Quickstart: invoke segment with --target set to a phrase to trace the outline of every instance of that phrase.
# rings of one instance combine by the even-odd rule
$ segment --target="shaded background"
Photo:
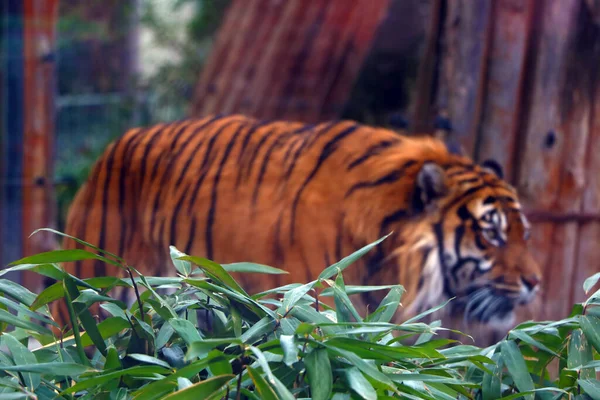
[[[3,265],[22,256],[51,248],[55,243],[46,235],[27,236],[36,228],[50,226],[61,229],[69,202],[93,161],[109,141],[129,127],[211,113],[244,113],[261,118],[292,119],[313,122],[342,117],[395,128],[409,134],[432,134],[441,116],[451,123],[452,130],[446,140],[459,144],[477,161],[493,158],[503,166],[508,180],[515,185],[533,225],[532,247],[546,274],[541,301],[521,318],[556,319],[568,315],[570,304],[583,300],[582,281],[600,269],[600,148],[600,0],[119,0],[6,0],[1,7],[0,122],[3,130],[0,151],[0,258]],[[25,274],[13,276],[34,289],[41,283]]]

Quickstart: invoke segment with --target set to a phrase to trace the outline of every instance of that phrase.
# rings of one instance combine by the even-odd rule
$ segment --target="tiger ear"
[[[504,175],[502,166],[496,161],[492,159],[488,159],[481,163],[481,167],[485,170],[494,174],[500,178],[500,179],[504,179]]]
[[[426,162],[421,168],[417,175],[416,182],[416,186],[414,194],[413,203],[415,210],[420,211],[424,210],[439,198],[446,194],[448,189],[444,170],[438,165],[432,162]]]

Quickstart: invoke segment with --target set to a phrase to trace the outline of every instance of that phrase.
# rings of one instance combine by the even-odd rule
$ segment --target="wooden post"
[[[23,254],[28,255],[51,250],[55,245],[54,237],[47,233],[42,233],[29,238],[30,233],[39,228],[54,226],[55,209],[53,195],[53,154],[55,81],[54,77],[55,59],[54,55],[58,6],[58,0],[24,0],[24,83],[23,164],[22,171],[23,193],[22,206],[24,211],[22,217]],[[24,274],[24,286],[36,290],[40,282],[35,281],[37,274]]]

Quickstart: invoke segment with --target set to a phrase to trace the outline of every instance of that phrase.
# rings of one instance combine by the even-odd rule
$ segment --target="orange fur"
[[[246,290],[253,293],[287,283],[312,281],[328,265],[390,232],[395,233],[345,273],[346,284],[401,284],[407,289],[402,302],[409,315],[441,299],[448,290],[438,286],[447,279],[437,241],[435,225],[441,226],[445,235],[443,247],[452,247],[457,226],[467,229],[461,246],[475,257],[492,257],[499,264],[479,278],[487,282],[501,276],[510,287],[520,287],[522,277],[539,279],[539,270],[526,251],[520,212],[507,212],[510,233],[507,246],[473,250],[478,234],[471,221],[460,220],[457,211],[462,204],[474,209],[488,196],[503,198],[495,205],[500,210],[519,209],[516,193],[508,184],[463,157],[450,154],[442,142],[428,137],[403,137],[389,130],[361,125],[350,121],[323,123],[315,126],[283,121],[259,121],[238,115],[184,121],[131,130],[109,147],[98,161],[88,181],[80,190],[70,209],[66,232],[119,255],[146,275],[173,274],[167,247],[173,245],[188,254],[210,258],[220,263],[251,261],[286,269],[290,275],[242,275],[237,277]],[[422,209],[418,207],[417,177],[427,162],[443,168],[442,192]],[[81,278],[119,274],[117,270],[92,260],[65,265],[66,270]],[[361,300],[376,308],[380,292]],[[73,248],[75,243],[67,239],[63,247]],[[459,284],[453,294],[458,296],[464,288]],[[476,186],[482,186],[470,195],[468,190]],[[59,310],[54,310],[55,318],[61,319]]]

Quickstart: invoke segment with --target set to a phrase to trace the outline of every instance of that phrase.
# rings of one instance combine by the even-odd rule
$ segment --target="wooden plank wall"
[[[503,165],[508,177],[516,187],[533,223],[532,240],[534,254],[543,266],[545,277],[543,294],[532,316],[536,318],[559,318],[568,315],[573,301],[583,300],[582,281],[588,276],[600,270],[600,255],[594,243],[600,243],[598,156],[599,126],[594,108],[598,109],[598,73],[600,58],[600,30],[588,2],[581,0],[494,0],[491,5],[487,0],[476,1],[481,17],[472,19],[472,1],[449,1],[449,9],[446,15],[446,36],[458,33],[459,39],[445,41],[441,51],[442,78],[437,98],[437,107],[445,110],[456,129],[456,137],[477,161],[493,158]],[[576,215],[583,212],[596,213],[596,217],[585,219]],[[485,19],[483,14],[489,10],[490,17]]]
[[[430,130],[436,116],[443,115],[449,118],[454,129],[451,136],[477,161],[493,158],[503,166],[507,179],[516,186],[533,226],[531,242],[534,254],[542,265],[545,277],[542,297],[523,318],[561,318],[567,315],[573,302],[584,299],[582,281],[600,269],[600,0],[424,0],[413,8],[423,33],[418,73],[407,86],[412,88],[410,100],[398,111],[412,119],[409,130]],[[369,51],[377,47],[377,24],[395,19],[388,14],[409,8],[397,6],[402,0],[355,2],[353,7],[344,7],[346,0],[312,0],[298,7],[298,1],[259,0],[252,8],[239,0],[229,10],[211,58],[200,79],[192,114],[241,112],[263,117],[291,118],[312,121],[338,117],[350,93],[349,89],[360,74],[360,63],[369,60]],[[383,31],[403,41],[405,26],[388,26]]]

